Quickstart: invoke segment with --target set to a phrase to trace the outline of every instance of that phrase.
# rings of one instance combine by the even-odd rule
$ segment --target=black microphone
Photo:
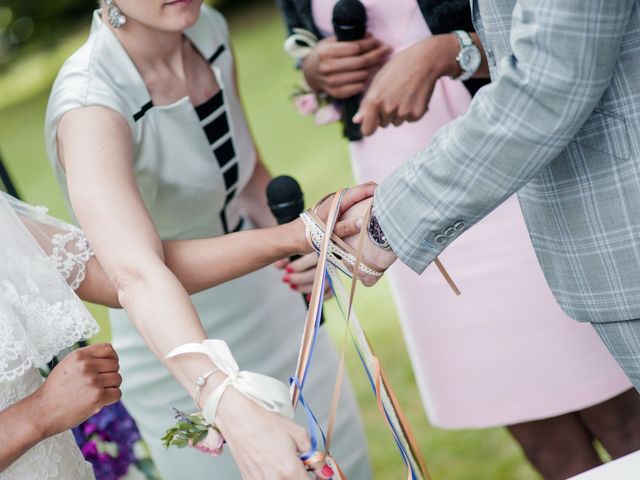
[[[304,197],[300,186],[296,180],[289,176],[284,175],[273,178],[268,184],[266,192],[268,205],[277,221],[279,225],[291,222],[297,218],[304,210]],[[293,261],[301,257],[300,255],[295,255],[289,258]],[[308,308],[309,305],[304,293],[303,298]],[[324,323],[324,316],[321,316],[320,324]]]
[[[268,184],[266,192],[268,205],[277,221],[279,225],[291,222],[297,218],[304,210],[304,197],[300,186],[296,180],[289,176],[284,175],[273,178]]]
[[[365,6],[358,0],[338,0],[333,9],[332,20],[335,35],[338,41],[353,41],[363,39],[366,32],[367,16]],[[362,99],[362,94],[357,94],[342,101],[343,109],[343,135],[351,141],[356,141],[362,139],[362,135],[360,125],[354,123],[352,119],[358,110]]]

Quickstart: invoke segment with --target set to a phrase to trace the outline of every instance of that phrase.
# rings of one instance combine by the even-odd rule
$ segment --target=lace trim
[[[51,302],[42,297],[37,297],[26,294],[20,294],[10,281],[0,281],[0,292],[13,312],[7,312],[7,321],[0,322],[0,382],[11,381],[24,374],[27,369],[45,364],[63,349],[72,345],[78,341],[95,335],[99,329],[98,325],[78,300],[74,299],[63,301]]]
[[[77,290],[84,280],[86,276],[86,264],[95,254],[91,248],[83,232],[79,229],[69,226],[72,229],[66,233],[52,235],[51,242],[53,248],[52,252],[49,256],[54,266],[67,282],[73,290]]]
[[[340,248],[331,241],[329,245],[327,257],[330,262],[350,277],[354,275],[343,267],[343,261],[354,267],[356,258],[353,254],[347,252]],[[312,245],[316,252],[320,252],[325,233],[319,225],[304,211],[300,216],[304,223],[308,233],[309,238],[311,239]],[[374,277],[381,277],[383,273],[370,268],[361,262],[359,266],[360,271]]]

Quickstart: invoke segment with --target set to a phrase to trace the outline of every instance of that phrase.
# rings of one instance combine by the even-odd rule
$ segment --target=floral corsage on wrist
[[[197,413],[187,415],[187,414],[173,407],[174,412],[176,413],[175,417],[178,421],[175,426],[168,429],[165,435],[162,439],[162,444],[167,448],[174,446],[180,448],[191,447],[203,453],[216,457],[222,454],[225,441],[219,430],[207,422],[201,414]]]

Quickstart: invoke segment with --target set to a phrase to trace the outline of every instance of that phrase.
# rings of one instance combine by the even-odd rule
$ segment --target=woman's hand
[[[105,406],[117,402],[121,397],[120,387],[122,379],[119,373],[118,355],[110,344],[95,344],[71,352],[56,366],[43,384],[32,396],[40,415],[34,420],[42,424],[42,431],[45,438],[72,428],[96,413]]]
[[[287,259],[283,259],[275,263],[275,267],[285,271],[282,281],[287,284],[292,290],[307,294],[308,299],[313,286],[317,264],[319,259],[317,252],[312,252],[293,261]],[[326,300],[332,297],[332,291],[328,282],[325,287],[324,298]]]
[[[372,182],[362,184],[352,187],[347,190],[344,195],[340,205],[339,218],[334,229],[334,233],[342,238],[351,236],[359,233],[362,223],[361,218],[340,218],[341,215],[354,205],[373,196],[378,185]],[[285,249],[290,255],[311,253],[313,249],[307,241],[305,231],[305,226],[302,220],[299,218],[291,222],[277,227],[281,232],[281,238],[287,239],[290,243]],[[332,195],[323,201],[318,207],[317,212],[318,216],[326,223],[333,198]]]
[[[307,84],[315,91],[324,92],[336,99],[345,99],[362,92],[375,73],[386,60],[390,52],[390,48],[384,45],[378,40],[370,36],[358,41],[338,42],[336,38],[332,36],[321,40],[302,64],[302,68]]]
[[[454,34],[442,34],[428,37],[394,56],[375,76],[361,104],[359,112],[354,116],[354,121],[361,124],[362,133],[366,136],[373,134],[379,126],[383,128],[391,124],[398,126],[405,122],[412,122],[420,119],[426,111],[437,80],[444,75],[456,76],[461,72],[456,58],[459,51],[459,44]]]
[[[309,478],[304,466],[299,457],[299,453],[306,453],[310,448],[310,440],[305,429],[277,414],[267,411],[235,390],[230,386],[225,392],[220,402],[216,419],[216,424],[224,436],[241,474],[244,479],[285,480],[305,480]],[[319,464],[313,471],[319,479],[327,479],[333,477],[333,472],[325,464]]]

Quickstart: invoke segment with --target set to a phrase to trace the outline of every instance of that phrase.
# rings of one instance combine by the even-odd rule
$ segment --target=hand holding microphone
[[[299,184],[295,179],[289,176],[280,176],[272,179],[267,187],[267,201],[270,208],[279,225],[295,220],[304,211],[304,196]],[[279,268],[287,268],[283,279],[292,289],[297,290],[301,287],[307,287],[300,290],[308,307],[307,295],[311,290],[318,258],[317,253],[313,252],[303,256],[297,255],[290,257],[288,262],[282,261],[275,265]],[[324,321],[324,317],[321,317],[321,325]]]
[[[377,39],[366,35],[366,12],[359,0],[339,0],[334,7],[333,23],[336,36],[329,37],[320,41],[309,56],[303,61],[302,68],[307,83],[313,90],[325,92],[333,98],[345,101],[343,118],[351,121],[351,117],[356,113],[359,102],[358,96],[363,92],[370,81],[386,60],[391,50]],[[354,140],[359,139],[359,127],[353,128],[345,124],[345,134],[353,131],[356,138],[347,137]]]

